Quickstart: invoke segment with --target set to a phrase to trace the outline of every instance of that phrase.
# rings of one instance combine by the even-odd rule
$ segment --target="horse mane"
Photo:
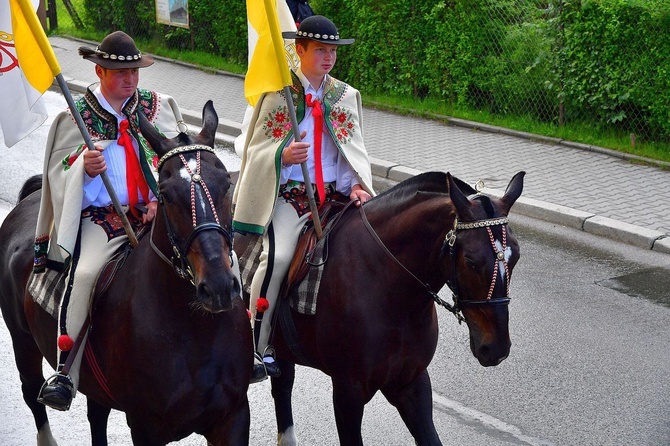
[[[34,192],[42,188],[42,174],[36,174],[31,177],[25,182],[20,190],[17,203],[21,201]]]
[[[438,194],[444,194],[448,193],[448,185],[446,172],[430,172],[422,173],[401,182],[384,192],[378,195],[373,201],[387,201],[401,203],[415,196],[416,192],[430,192]]]
[[[440,195],[447,194],[449,190],[448,185],[447,174],[443,172],[434,171],[422,173],[401,182],[377,196],[371,203],[376,202],[393,203],[400,206],[405,206],[407,201],[411,200],[416,196],[417,192]],[[452,177],[454,181],[461,191],[473,201],[479,202],[487,217],[485,218],[493,218],[496,214],[494,203],[489,196],[478,194],[475,189],[465,182],[456,177]]]

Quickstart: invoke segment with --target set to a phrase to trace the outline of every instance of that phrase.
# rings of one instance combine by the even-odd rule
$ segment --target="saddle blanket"
[[[324,255],[327,238],[325,237],[316,243],[313,250],[307,256],[307,261],[310,267],[305,278],[301,281],[297,287],[293,286],[288,292],[288,299],[290,307],[301,314],[310,315],[316,315],[317,299],[318,293],[325,263]],[[249,244],[240,258],[241,274],[242,283],[246,294],[250,296],[251,281],[256,270],[260,262],[260,255],[262,251],[262,237],[258,236],[255,242]],[[284,281],[280,295],[282,296],[286,295],[286,281]],[[328,224],[324,230],[325,233],[328,226]]]
[[[67,277],[66,273],[57,271],[52,269],[47,269],[43,272],[39,273],[31,272],[28,282],[27,288],[34,301],[40,305],[43,309],[55,319],[57,320],[60,306],[60,302],[64,294]]]

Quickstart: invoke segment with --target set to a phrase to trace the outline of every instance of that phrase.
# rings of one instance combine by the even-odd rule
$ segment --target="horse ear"
[[[139,125],[141,132],[144,137],[150,144],[153,150],[160,156],[161,156],[167,152],[167,150],[163,149],[163,143],[167,138],[161,135],[158,131],[149,121],[145,115],[141,110],[138,114],[139,118]]]
[[[520,171],[511,179],[501,200],[507,207],[507,212],[521,195],[523,188],[523,182],[525,174],[525,171]]]
[[[202,129],[197,138],[202,141],[208,146],[213,147],[217,128],[219,123],[217,114],[214,108],[212,100],[208,100],[203,108],[202,119]]]
[[[461,219],[471,217],[471,203],[461,190],[454,177],[449,173],[447,173],[447,180],[449,188],[448,192],[452,202],[456,208],[457,214]],[[459,179],[458,181],[462,183]]]
[[[453,179],[455,183],[462,192],[467,195],[467,196],[476,194],[477,192],[474,188],[464,181],[454,176],[452,176],[452,180]]]

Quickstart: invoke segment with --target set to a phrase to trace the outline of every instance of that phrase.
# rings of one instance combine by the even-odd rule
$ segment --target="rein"
[[[156,252],[159,257],[172,266],[178,276],[195,284],[195,276],[186,256],[191,244],[199,233],[208,230],[214,230],[222,233],[230,248],[230,263],[233,264],[233,238],[231,232],[221,226],[219,218],[207,184],[201,174],[201,151],[215,152],[212,147],[196,144],[180,147],[172,150],[163,155],[158,162],[157,169],[159,170],[167,159],[173,156],[179,156],[186,170],[190,176],[190,200],[192,223],[192,230],[183,247],[178,245],[168,218],[162,197],[159,197],[159,203],[162,211],[162,215],[166,225],[167,235],[173,250],[173,255],[170,260],[158,248],[153,241],[153,235],[154,225],[152,225],[150,241],[152,249]],[[212,213],[214,220],[198,224],[196,208],[197,202],[195,190],[197,184],[205,193],[206,201]],[[182,154],[196,151],[196,165],[195,172],[191,170],[186,159]]]
[[[504,217],[460,223],[455,219],[453,228],[446,235],[440,254],[440,261],[442,261],[448,245],[451,259],[453,283],[447,279],[446,283],[452,292],[454,305],[450,304],[433,291],[428,284],[423,282],[400,262],[388,249],[369,223],[362,205],[360,211],[362,219],[369,233],[387,255],[412,278],[423,287],[436,303],[454,314],[460,325],[465,319],[461,313],[461,306],[476,305],[491,305],[508,304],[510,300],[509,295],[509,270],[504,255],[507,245],[505,227],[508,223],[508,218]],[[454,251],[458,230],[467,230],[486,227],[495,256],[495,265],[492,280],[486,300],[463,300],[458,297],[456,266]],[[493,292],[499,271],[499,263],[503,263],[507,293],[506,297],[492,298]],[[497,248],[490,226],[502,225],[503,238],[501,250]]]
[[[442,306],[452,313],[461,324],[465,320],[457,306],[453,306],[439,297],[436,292],[433,291],[428,284],[424,283],[402,264],[388,249],[371,226],[364,211],[363,206],[359,206],[360,213],[365,226],[370,234],[373,238],[387,255],[389,257],[402,269],[418,283],[422,285],[428,294],[430,294],[435,302]]]

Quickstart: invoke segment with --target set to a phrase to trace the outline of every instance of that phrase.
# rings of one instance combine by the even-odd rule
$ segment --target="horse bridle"
[[[508,217],[500,217],[496,218],[459,223],[457,218],[454,219],[454,227],[446,235],[442,247],[440,255],[440,263],[445,256],[448,246],[451,262],[451,276],[453,280],[446,279],[446,283],[452,292],[452,297],[454,302],[453,309],[454,312],[459,312],[462,307],[480,305],[495,305],[506,304],[510,303],[509,292],[510,277],[508,264],[505,258],[505,252],[507,248],[507,233]],[[479,228],[486,228],[491,246],[495,255],[494,264],[494,269],[486,300],[469,300],[461,299],[458,294],[458,286],[456,268],[456,264],[455,247],[458,230],[470,230]],[[503,264],[504,275],[502,279],[506,286],[505,296],[499,297],[493,297],[493,293],[499,272],[499,263]],[[502,240],[500,248],[497,246],[491,228],[491,226],[501,226],[502,234]],[[447,303],[439,299],[443,302],[437,302],[443,305]]]
[[[192,230],[183,247],[179,246],[176,240],[165,209],[162,196],[158,197],[166,227],[167,233],[173,252],[172,258],[168,259],[155,245],[153,241],[153,224],[151,234],[151,246],[160,257],[173,267],[178,276],[189,281],[195,286],[195,276],[186,256],[191,244],[199,233],[209,230],[214,230],[220,232],[228,243],[230,250],[230,264],[233,265],[233,237],[230,231],[224,228],[221,224],[207,184],[201,174],[201,151],[215,152],[213,148],[204,145],[196,144],[179,147],[168,152],[159,159],[157,166],[158,171],[169,157],[179,156],[186,170],[190,176],[190,194],[192,222]],[[195,190],[197,184],[201,187],[205,195],[207,203],[211,209],[214,220],[198,224],[196,208],[197,202]],[[188,152],[196,152],[196,164],[195,171],[192,170],[183,154]]]
[[[508,223],[508,218],[504,217],[474,221],[473,222],[459,223],[456,217],[454,221],[454,227],[447,233],[441,249],[439,260],[441,263],[448,247],[451,259],[451,273],[452,281],[447,279],[446,283],[452,292],[454,306],[439,297],[437,293],[432,290],[428,284],[423,282],[400,262],[388,249],[369,223],[362,205],[360,211],[365,226],[381,248],[395,263],[417,282],[423,286],[437,304],[450,311],[461,324],[465,319],[461,313],[461,307],[473,305],[495,305],[508,304],[510,300],[509,295],[509,270],[505,256],[505,251],[507,247],[507,239],[505,227]],[[458,298],[458,292],[455,255],[454,250],[458,230],[467,230],[486,227],[495,256],[495,265],[492,280],[486,300],[466,300]],[[492,297],[501,261],[504,265],[504,269],[506,288],[506,297]],[[497,248],[490,226],[502,225],[503,240],[501,249]]]

